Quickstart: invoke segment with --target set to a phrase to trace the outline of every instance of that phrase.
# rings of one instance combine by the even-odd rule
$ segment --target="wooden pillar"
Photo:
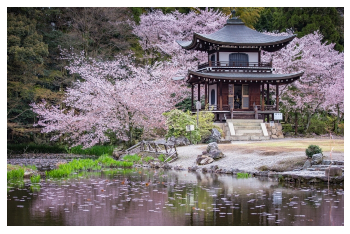
[[[191,110],[193,110],[194,102],[194,84],[191,84]]]
[[[269,88],[269,83],[267,83],[267,99],[266,104],[269,105],[270,105],[270,96],[269,93],[270,95]]]
[[[258,66],[260,66],[261,60],[261,51],[259,48],[258,57]]]
[[[208,84],[206,80],[205,83],[205,108],[208,103]]]
[[[217,60],[216,66],[220,66],[219,60],[220,62],[219,57],[219,51],[217,51],[216,62]]]
[[[198,83],[198,98],[197,98],[199,102],[200,100],[200,83]]]
[[[279,86],[280,85],[276,84],[276,111],[279,111]]]
[[[264,88],[265,84],[263,83],[262,82],[262,87],[261,96],[262,100],[261,98],[262,102],[261,109],[263,112],[265,109],[265,105],[264,92]]]
[[[222,101],[222,81],[219,81],[219,110],[222,111],[223,110]]]

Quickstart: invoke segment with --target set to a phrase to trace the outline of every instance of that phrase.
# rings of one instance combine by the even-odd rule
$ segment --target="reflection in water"
[[[186,171],[130,169],[128,170],[112,170],[100,172],[79,173],[67,179],[55,180],[47,180],[38,185],[25,184],[21,182],[19,188],[15,182],[8,183],[8,196],[7,209],[8,225],[100,225],[154,226],[202,225],[257,225],[261,226],[272,225],[344,225],[344,189],[340,186],[335,186],[329,189],[318,185],[283,185],[270,178],[256,178],[238,179],[231,175],[202,174],[197,172],[191,173]]]

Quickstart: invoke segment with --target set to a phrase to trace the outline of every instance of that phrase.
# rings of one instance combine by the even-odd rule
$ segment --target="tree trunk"
[[[297,135],[298,125],[298,114],[299,113],[295,112],[295,135]]]

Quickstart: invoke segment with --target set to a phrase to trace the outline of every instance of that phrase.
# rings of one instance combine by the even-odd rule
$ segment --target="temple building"
[[[197,92],[198,101],[200,101],[201,94],[200,87],[204,87],[205,104],[202,108],[202,111],[207,104],[216,117],[216,121],[225,122],[229,119],[256,119],[260,122],[268,122],[274,119],[274,114],[279,112],[279,86],[291,83],[299,79],[304,73],[280,74],[274,74],[272,61],[268,62],[261,62],[261,55],[262,51],[272,52],[277,51],[286,46],[296,35],[280,36],[267,35],[256,31],[245,26],[244,22],[235,16],[235,11],[232,12],[233,17],[227,21],[223,28],[211,34],[202,34],[194,33],[192,41],[176,41],[182,48],[188,50],[195,50],[206,51],[208,54],[208,62],[198,65],[198,69],[194,71],[189,70],[186,79],[187,83],[191,86],[192,96],[192,111],[196,110],[196,106],[194,98],[194,92]],[[270,100],[270,87],[275,85],[276,95],[276,100]]]
[[[279,99],[278,92],[279,85],[289,84],[295,81],[301,77],[304,73],[282,74],[273,74],[272,62],[261,62],[261,56],[262,50],[269,52],[273,52],[279,50],[288,44],[296,36],[274,36],[263,34],[249,28],[238,18],[234,16],[228,20],[224,27],[216,32],[207,35],[203,34],[194,33],[192,41],[177,41],[185,50],[195,50],[206,51],[208,54],[208,61],[203,64],[199,64],[196,71],[189,71],[187,77],[187,82],[191,85],[192,93],[192,105],[195,110],[195,100],[193,100],[194,92],[198,92],[198,98],[200,98],[200,86],[205,86],[205,104],[209,104],[210,110],[218,115],[218,120],[222,120],[226,117],[230,116],[230,110],[233,110],[233,118],[254,118],[254,102],[258,109],[258,118],[263,119],[274,113],[279,111],[278,100]],[[270,94],[270,85],[276,86],[276,99],[273,103],[269,98]]]

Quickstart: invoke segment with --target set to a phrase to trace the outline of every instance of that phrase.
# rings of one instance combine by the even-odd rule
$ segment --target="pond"
[[[238,178],[232,175],[227,175],[171,170],[129,169],[113,169],[100,172],[84,172],[75,174],[68,178],[62,179],[42,179],[40,184],[32,184],[26,181],[9,181],[7,185],[7,226],[51,225],[80,226],[177,226],[305,226],[344,226],[344,192],[343,185],[299,184],[280,184],[276,178]]]

